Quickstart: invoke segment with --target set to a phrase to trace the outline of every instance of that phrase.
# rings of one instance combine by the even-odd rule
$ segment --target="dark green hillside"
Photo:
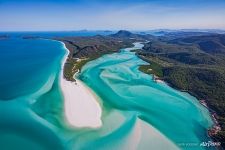
[[[66,47],[69,49],[70,53],[66,63],[64,67],[64,74],[65,78],[71,81],[75,80],[74,79],[73,77],[74,73],[81,69],[83,65],[85,65],[87,62],[95,59],[102,56],[102,55],[117,52],[122,48],[129,47],[131,47],[134,40],[113,38],[108,36],[103,36],[97,35],[99,36],[81,37],[72,37],[56,38],[56,40],[59,40],[65,43]]]
[[[145,44],[142,50],[137,51],[137,55],[144,60],[151,63],[149,65],[140,67],[141,71],[152,74],[159,74],[159,72],[163,72],[161,78],[168,82],[172,86],[178,89],[186,91],[200,99],[205,99],[211,112],[216,112],[217,116],[216,117],[222,130],[213,134],[212,138],[216,141],[222,142],[222,145],[225,149],[225,45],[224,47],[225,39],[225,35],[217,34],[210,35],[192,36],[183,37],[179,38],[169,37],[162,37],[158,40],[153,40]]]
[[[116,33],[108,36],[110,37],[120,39],[127,39],[125,40],[132,39],[137,41],[135,42],[140,41],[153,40],[157,38],[149,34],[139,34],[133,33],[125,30],[121,30]]]
[[[205,52],[208,53],[212,54],[216,54],[220,53],[225,54],[225,35],[223,34],[213,34],[209,35],[197,36],[193,36],[182,38],[174,39],[170,41],[167,42],[176,44],[180,45],[182,44],[185,45],[194,45],[198,46],[200,50]]]

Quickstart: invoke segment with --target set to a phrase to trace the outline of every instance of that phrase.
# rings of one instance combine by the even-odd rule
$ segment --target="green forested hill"
[[[169,83],[169,84],[178,89],[187,91],[198,98],[206,100],[211,112],[216,112],[218,121],[220,126],[223,129],[212,137],[216,140],[222,142],[222,146],[225,147],[225,35],[219,34],[211,34],[209,35],[187,36],[188,37],[183,36],[179,38],[172,37],[162,37],[158,40],[153,40],[145,44],[143,50],[138,51],[137,55],[144,60],[151,63],[143,68],[143,65],[139,69],[147,73],[150,68],[156,71],[149,72],[156,74],[162,72],[160,77]]]

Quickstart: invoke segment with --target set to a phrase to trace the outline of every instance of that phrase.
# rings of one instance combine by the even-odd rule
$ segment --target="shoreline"
[[[183,90],[177,87],[169,82],[163,78],[159,77],[153,73],[147,73],[148,74],[152,75],[153,77],[153,81],[155,81],[157,83],[161,83],[166,84],[172,88],[177,90],[181,92],[185,92],[196,98],[201,105],[207,109],[213,122],[213,125],[207,129],[207,133],[208,137],[210,137],[213,141],[213,136],[217,135],[217,133],[221,131],[221,125],[220,127],[217,117],[218,119],[218,117],[217,113],[210,108],[207,103],[206,100],[204,100],[200,98],[194,93],[188,90]],[[139,57],[139,58],[148,63],[150,63],[141,57]],[[141,71],[144,73],[145,73],[147,72]]]
[[[65,79],[64,74],[64,66],[67,61],[70,52],[67,48],[64,42],[58,41],[63,44],[64,48],[66,51],[66,53],[63,58],[61,62],[60,84],[64,100],[64,111],[66,122],[68,122],[70,126],[80,128],[97,128],[101,127],[102,123],[101,119],[102,111],[96,95],[83,83],[78,79],[77,78],[75,83],[75,81],[69,81]]]
[[[166,84],[172,88],[177,90],[181,92],[185,92],[196,98],[201,105],[207,109],[213,122],[213,124],[209,129],[208,127],[207,132],[208,138],[209,136],[212,140],[214,135],[218,135],[216,134],[221,131],[221,125],[220,127],[217,117],[218,119],[218,117],[217,113],[210,108],[207,103],[206,100],[200,98],[196,95],[190,91],[188,90],[184,90],[180,89],[175,86],[171,84],[165,80],[161,78],[160,78],[155,75],[156,77],[157,78],[153,80],[158,83],[162,83]]]

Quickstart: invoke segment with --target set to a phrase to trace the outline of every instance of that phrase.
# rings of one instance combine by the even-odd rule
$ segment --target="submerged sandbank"
[[[63,76],[63,68],[69,53],[68,49],[66,48],[64,43],[63,42],[64,47],[67,51],[67,53],[64,58],[62,64],[62,69],[60,79],[60,83],[64,98],[64,105],[65,115],[66,119],[71,126],[78,127],[86,127],[97,128],[101,126],[102,124],[101,117],[102,111],[96,95],[87,87],[80,80],[76,79],[76,82],[67,81]]]

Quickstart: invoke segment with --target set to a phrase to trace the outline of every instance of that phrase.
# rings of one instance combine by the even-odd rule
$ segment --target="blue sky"
[[[83,29],[94,30],[117,30],[122,29],[133,30],[166,29],[188,29],[192,28],[203,29],[225,29],[225,0],[0,0],[0,31],[36,31],[79,30]]]

